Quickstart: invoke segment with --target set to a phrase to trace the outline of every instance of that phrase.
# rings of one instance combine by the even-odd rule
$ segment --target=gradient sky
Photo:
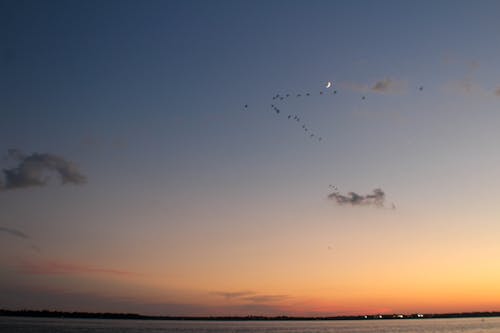
[[[123,311],[169,315],[331,315],[367,313],[477,311],[500,310],[500,149],[500,2],[492,1],[1,1],[0,6],[0,168],[13,171],[19,161],[7,158],[9,149],[70,162],[87,180],[83,184],[61,183],[57,171],[46,169],[42,177],[51,176],[45,186],[7,187],[6,173],[1,174],[0,211],[0,308],[21,308],[94,311]],[[386,194],[385,206],[341,205],[327,198],[331,183],[344,195],[352,191],[365,196],[380,187]],[[296,123],[285,118],[288,113],[299,114],[323,141],[310,140]],[[313,96],[280,101],[280,116],[269,108],[275,93],[307,93]],[[391,80],[390,89],[381,92],[371,89],[380,80]],[[334,81],[334,88],[324,89],[326,81]]]

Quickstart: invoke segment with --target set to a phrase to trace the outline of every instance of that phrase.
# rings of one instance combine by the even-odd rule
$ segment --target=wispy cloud
[[[371,88],[371,90],[376,92],[385,93],[389,91],[394,84],[392,80],[388,78],[381,80],[376,82]]]
[[[260,303],[258,304],[265,303],[272,303],[280,301],[289,298],[289,296],[287,295],[273,294],[267,295],[263,294],[265,295],[257,295],[245,297],[242,299],[255,303]]]
[[[2,295],[2,306],[9,308],[27,308],[74,309],[77,303],[79,311],[98,312],[111,312],[134,313],[157,315],[184,316],[236,316],[259,315],[274,316],[286,314],[293,314],[292,307],[285,305],[249,303],[220,305],[201,303],[183,302],[177,297],[167,295],[165,300],[152,302],[142,297],[123,295],[123,291],[119,292],[122,296],[114,296],[111,289],[109,293],[103,292],[88,292],[78,291],[70,287],[38,285],[34,282],[28,284],[18,283],[20,284],[4,285],[0,284],[0,295]],[[199,294],[200,300],[206,295]]]
[[[452,81],[445,84],[445,89],[461,94],[477,94],[486,95],[487,93],[485,89],[480,85],[472,80],[472,79],[468,77],[463,79],[459,80]]]
[[[397,81],[387,78],[382,80],[375,82],[372,86],[370,90],[377,93],[389,93],[398,92],[404,89],[405,85],[405,83],[401,81]]]
[[[17,165],[11,168],[3,169],[4,179],[3,184],[0,180],[0,190],[9,190],[32,187],[43,186],[47,184],[49,177],[46,172],[55,172],[59,177],[62,184],[82,184],[86,182],[86,178],[78,169],[74,164],[57,155],[46,153],[33,153],[30,155],[26,155],[19,150],[15,149],[9,149],[7,156],[9,160],[17,161]]]
[[[275,294],[262,294],[252,291],[246,291],[228,292],[219,291],[213,292],[211,294],[223,297],[227,299],[234,299],[245,302],[259,304],[274,303],[289,298],[289,295]]]
[[[473,96],[477,96],[485,98],[488,98],[493,96],[500,97],[500,87],[494,88],[485,87],[485,86],[474,80],[470,77],[463,78],[465,79],[451,81],[444,84],[443,87],[445,91],[454,93],[459,94]]]
[[[113,269],[108,268],[104,268],[81,264],[77,264],[54,261],[41,261],[37,262],[25,261],[21,261],[19,268],[21,273],[35,275],[70,275],[93,274],[115,275],[122,276],[135,276],[139,274],[133,272]]]
[[[385,199],[385,193],[382,189],[378,188],[373,190],[371,194],[361,195],[355,192],[349,192],[345,195],[343,195],[338,192],[333,192],[328,195],[328,199],[333,200],[336,204],[341,205],[364,206],[369,206],[384,207]]]
[[[342,88],[354,91],[363,92],[368,92],[384,94],[393,93],[398,93],[402,92],[406,89],[407,83],[404,81],[391,79],[389,78],[385,78],[375,82],[371,84],[363,84],[347,82],[343,82],[339,84]]]
[[[466,70],[470,73],[471,73],[478,70],[479,69],[481,65],[479,61],[472,59],[466,59],[462,57],[456,55],[452,55],[448,54],[443,56],[442,60],[445,65],[450,65],[455,67],[459,69]]]
[[[24,239],[28,239],[29,237],[27,234],[21,231],[16,229],[8,228],[0,226],[0,232],[2,232],[15,237]]]
[[[249,291],[243,291],[231,292],[215,291],[217,292],[212,292],[211,294],[223,297],[228,299],[239,298],[255,294],[255,292]]]

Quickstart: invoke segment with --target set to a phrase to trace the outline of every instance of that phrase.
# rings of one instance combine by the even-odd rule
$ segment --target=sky
[[[499,1],[478,1],[24,1],[1,0],[0,13],[0,308],[124,312],[163,315],[342,315],[346,314],[487,311],[500,310],[500,224],[500,150],[500,40]]]

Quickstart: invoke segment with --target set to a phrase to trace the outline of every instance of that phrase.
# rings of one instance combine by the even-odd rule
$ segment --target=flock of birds
[[[282,94],[278,93],[271,97],[273,102],[270,105],[270,111],[278,115],[284,114],[288,120],[296,122],[301,125],[301,129],[307,137],[313,140],[317,140],[319,142],[323,141],[323,137],[318,135],[309,128],[299,115],[287,113],[283,113],[281,108],[277,104],[288,99],[293,98],[309,97],[313,95],[309,92],[301,94],[301,93],[294,94],[288,93]],[[333,82],[327,82],[325,88],[328,89],[333,86]],[[338,91],[334,89],[331,93],[332,95],[336,95]],[[250,105],[245,104],[243,109],[248,109]],[[326,93],[323,91],[319,91],[319,95],[323,95]]]
[[[310,92],[293,94],[289,93],[283,94],[278,93],[271,97],[273,102],[270,105],[270,111],[275,113],[277,115],[285,115],[288,120],[296,122],[300,124],[303,132],[311,139],[316,140],[319,142],[323,141],[323,137],[318,135],[311,130],[301,118],[299,115],[295,114],[285,113],[278,107],[277,103],[283,102],[288,99],[292,98],[296,98],[309,97],[313,95]],[[325,88],[331,90],[330,95],[335,95],[339,92],[335,89],[331,89],[335,83],[329,81],[325,84]],[[319,91],[319,95],[326,95],[326,91]],[[366,95],[362,95],[360,100],[366,100]],[[246,104],[244,106],[244,110],[248,109],[250,105]],[[419,86],[418,89],[419,91],[423,91],[423,86]]]

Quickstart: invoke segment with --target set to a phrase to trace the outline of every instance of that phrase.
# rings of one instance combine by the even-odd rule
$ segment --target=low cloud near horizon
[[[256,292],[250,291],[226,292],[219,291],[217,292],[212,292],[211,294],[223,297],[227,299],[235,299],[248,302],[261,304],[266,303],[272,303],[283,300],[289,298],[289,295],[275,294],[260,294]]]
[[[7,160],[12,160],[17,162],[16,166],[3,169],[4,180],[0,180],[0,191],[12,190],[17,189],[33,187],[42,187],[47,185],[49,179],[48,172],[56,173],[59,177],[62,185],[71,183],[77,185],[86,183],[86,176],[82,174],[78,168],[71,162],[57,155],[46,153],[34,153],[27,155],[16,149],[8,149]]]
[[[135,297],[126,296],[114,296],[100,292],[87,292],[77,291],[67,287],[50,287],[37,284],[26,285],[22,284],[17,284],[8,288],[0,285],[0,293],[2,297],[2,306],[9,308],[51,309],[65,311],[107,312],[124,313],[137,313],[145,315],[190,316],[244,316],[251,315],[274,316],[285,314],[293,314],[292,310],[288,312],[286,307],[269,304],[250,303],[229,305],[216,305],[203,303],[183,302],[170,297],[163,301],[152,302]]]
[[[255,295],[255,292],[249,291],[245,291],[231,292],[215,291],[217,292],[212,292],[211,294],[223,297],[227,299],[240,298],[247,296],[254,295]]]

